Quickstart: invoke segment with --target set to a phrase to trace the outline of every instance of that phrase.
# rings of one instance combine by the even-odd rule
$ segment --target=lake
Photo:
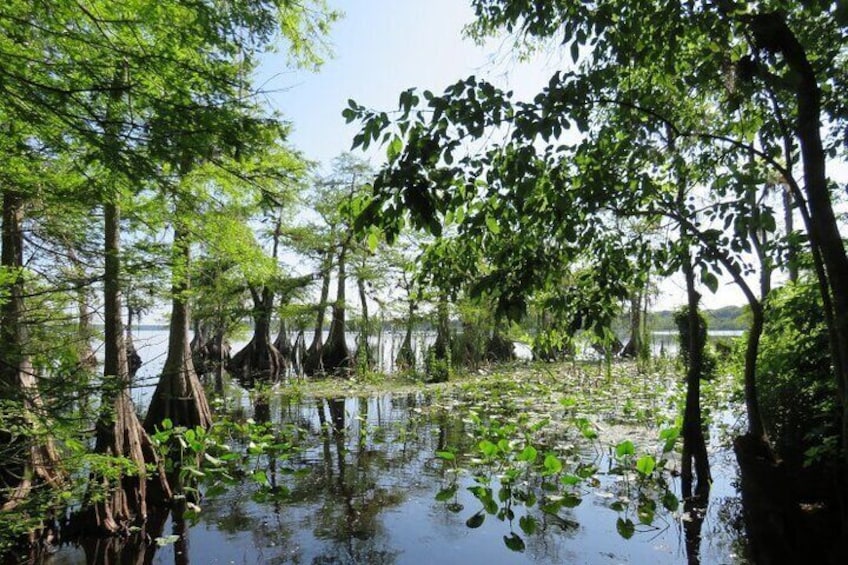
[[[230,383],[228,398],[217,406],[235,418],[269,419],[273,429],[295,430],[297,449],[279,460],[257,459],[254,465],[264,480],[246,480],[200,502],[201,511],[190,519],[169,517],[152,534],[158,544],[64,545],[42,562],[53,564],[104,562],[225,564],[234,563],[493,563],[746,563],[740,498],[733,486],[737,472],[732,453],[727,449],[728,429],[738,424],[734,411],[726,408],[727,389],[716,382],[706,409],[712,416],[709,439],[714,484],[704,516],[693,515],[680,501],[677,454],[664,452],[659,436],[675,419],[681,387],[673,372],[660,368],[647,375],[636,375],[631,366],[615,365],[610,378],[595,364],[522,366],[496,374],[483,373],[466,382],[434,387],[412,386],[392,392],[362,392],[343,384],[331,394],[312,395],[284,385],[270,395],[267,405],[257,406],[248,393]],[[164,357],[163,333],[137,336],[136,343],[146,364],[140,373],[143,383],[133,392],[140,405],[146,401],[149,386]],[[635,468],[636,457],[650,454],[658,468],[644,475]],[[617,456],[615,447],[633,443],[633,455]]]

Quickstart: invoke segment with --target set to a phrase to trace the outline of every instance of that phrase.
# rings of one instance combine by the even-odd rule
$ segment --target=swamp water
[[[248,477],[200,500],[200,511],[159,517],[148,530],[149,539],[123,543],[117,540],[60,545],[43,563],[197,563],[378,563],[745,563],[739,498],[732,484],[737,467],[718,428],[731,422],[719,386],[707,394],[712,409],[711,458],[714,482],[706,512],[690,509],[681,502],[676,451],[665,449],[676,433],[674,423],[681,388],[672,372],[637,376],[632,366],[614,366],[611,377],[599,372],[597,365],[525,366],[444,386],[413,386],[397,391],[364,394],[346,382],[312,395],[309,387],[283,385],[257,404],[247,392],[236,388],[216,405],[235,420],[249,418],[265,422],[294,447],[278,458],[255,457]],[[207,493],[220,489],[200,486]]]

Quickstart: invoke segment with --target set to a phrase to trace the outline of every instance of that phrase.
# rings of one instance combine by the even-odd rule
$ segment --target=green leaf
[[[525,543],[521,537],[517,533],[512,532],[509,536],[504,536],[503,539],[506,546],[511,550],[517,552],[523,552],[525,549]]]
[[[457,491],[457,485],[452,485],[449,487],[441,490],[435,495],[435,500],[439,502],[445,502],[453,498]]]
[[[166,536],[160,537],[155,538],[155,542],[158,547],[163,547],[174,543],[180,539],[180,536],[176,535],[170,535]]]
[[[626,456],[631,456],[635,454],[635,447],[631,440],[626,440],[621,442],[617,445],[615,451],[616,457],[620,459]]]
[[[527,445],[521,452],[517,457],[518,461],[528,462],[532,463],[536,460],[538,453],[536,449],[532,446]]]
[[[469,528],[476,528],[480,527],[483,523],[486,515],[484,511],[481,510],[475,514],[466,521],[466,526]]]
[[[388,145],[387,150],[387,158],[389,162],[394,161],[400,154],[402,150],[403,144],[399,136],[394,136]]]
[[[522,531],[528,535],[532,535],[536,532],[538,524],[534,516],[528,515],[524,515],[519,520],[519,525]]]
[[[704,269],[701,272],[701,281],[712,293],[716,293],[718,288],[718,280],[716,276],[712,273]]]
[[[617,531],[622,538],[626,539],[630,539],[634,535],[635,531],[635,526],[633,522],[629,519],[623,519],[619,517],[616,523],[616,527]]]
[[[485,456],[489,458],[493,457],[498,451],[498,446],[495,444],[487,440],[482,440],[478,445],[478,447]]]
[[[259,484],[263,486],[269,484],[268,480],[267,475],[264,470],[258,470],[253,472],[251,476],[254,481]]]
[[[454,461],[456,457],[454,453],[447,451],[437,451],[436,453],[436,457],[447,461]]]
[[[485,218],[486,225],[489,232],[493,235],[498,235],[501,230],[500,226],[497,220],[492,216],[487,214]]]
[[[567,474],[562,476],[560,480],[564,485],[569,486],[574,486],[582,482],[583,479],[575,475]]]
[[[670,428],[663,430],[660,434],[660,439],[664,441],[663,449],[663,453],[667,453],[673,450],[675,446],[676,442],[679,437],[680,429],[675,427],[676,428]]]
[[[379,244],[379,235],[377,230],[370,230],[367,239],[367,244],[371,252],[374,252],[377,248]]]
[[[547,454],[545,457],[543,465],[544,465],[546,475],[550,475],[558,473],[562,471],[563,467],[561,462],[555,455],[551,454]]]
[[[645,476],[651,475],[656,466],[656,462],[654,458],[650,455],[644,455],[643,457],[639,458],[636,464],[636,468],[639,473]]]
[[[666,491],[662,498],[662,503],[665,508],[670,511],[673,512],[677,510],[679,506],[679,501],[675,494],[670,491]]]

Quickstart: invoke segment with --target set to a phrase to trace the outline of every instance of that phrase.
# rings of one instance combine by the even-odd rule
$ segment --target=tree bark
[[[295,353],[285,319],[281,318],[279,330],[275,340],[274,345],[279,352],[281,357],[281,372],[285,375],[289,374],[289,369],[294,366],[295,362],[294,357]]]
[[[326,311],[326,307],[329,295],[331,279],[330,267],[332,263],[332,251],[328,250],[325,256],[323,267],[323,275],[321,292],[316,319],[315,329],[312,342],[306,351],[303,361],[303,367],[304,373],[308,376],[323,373],[324,369],[322,362],[323,338],[323,330]]]
[[[358,341],[359,341],[356,353],[358,367],[364,367],[370,370],[374,367],[374,363],[373,354],[369,343],[370,331],[370,323],[365,282],[363,279],[357,279],[357,285],[362,313],[362,325]]]
[[[127,310],[127,321],[125,346],[127,353],[128,367],[130,379],[134,380],[135,376],[142,365],[142,360],[135,347],[133,342],[132,329],[134,309],[128,305]]]
[[[401,344],[396,360],[396,364],[402,369],[415,369],[415,353],[412,344],[412,336],[414,325],[414,313],[416,309],[416,303],[412,298],[408,298],[408,309],[405,332],[404,338]]]
[[[158,383],[152,398],[144,424],[146,430],[151,433],[167,418],[176,426],[208,428],[212,423],[212,415],[203,389],[194,367],[188,336],[189,326],[188,290],[189,286],[190,244],[185,228],[176,223],[173,243],[174,253],[171,320],[169,328],[168,354]]]
[[[147,516],[148,479],[146,466],[152,463],[158,470],[153,489],[158,498],[170,499],[170,488],[149,437],[139,422],[129,391],[130,381],[121,316],[120,253],[120,208],[116,198],[104,205],[105,237],[104,314],[104,382],[107,386],[96,428],[95,453],[130,459],[137,470],[135,475],[122,477],[114,483],[106,476],[92,476],[91,480],[106,496],[91,508],[94,529],[108,533],[126,532],[129,526],[143,522]],[[88,518],[83,516],[82,523],[88,528]]]
[[[630,321],[630,339],[621,351],[620,356],[626,358],[637,358],[641,357],[643,349],[642,316],[642,293],[638,290],[634,290],[631,296],[629,317]]]
[[[331,324],[327,342],[322,351],[322,364],[325,371],[339,374],[348,371],[352,365],[352,357],[345,338],[346,323],[345,318],[346,307],[345,303],[346,297],[346,257],[347,249],[343,246],[339,253],[338,262],[338,274],[336,300],[333,306]]]
[[[5,301],[0,308],[0,399],[10,402],[17,409],[10,422],[0,424],[0,446],[3,446],[4,460],[0,466],[0,511],[8,511],[22,503],[37,485],[44,484],[52,488],[60,486],[65,479],[59,454],[51,437],[42,433],[44,426],[41,402],[33,369],[28,352],[28,335],[24,313],[23,238],[22,223],[24,215],[23,198],[20,193],[4,189],[2,207],[2,250],[0,264],[11,281],[5,288]],[[19,435],[5,428],[11,424],[34,430],[32,435]]]
[[[687,290],[688,355],[686,379],[687,386],[683,425],[683,441],[681,479],[681,489],[684,499],[691,499],[693,495],[693,483],[696,476],[694,495],[705,502],[708,496],[711,484],[710,468],[703,429],[700,401],[700,383],[703,371],[703,341],[700,337],[701,322],[698,310],[700,295],[695,288],[694,271],[687,245],[686,255],[683,259],[683,266]],[[695,473],[693,477],[693,462]]]
[[[260,290],[251,287],[250,291],[254,302],[253,316],[254,320],[254,333],[250,342],[241,350],[233,356],[229,364],[230,371],[248,387],[254,386],[256,380],[273,383],[279,381],[283,360],[281,354],[273,344],[270,335],[274,293],[267,285]]]

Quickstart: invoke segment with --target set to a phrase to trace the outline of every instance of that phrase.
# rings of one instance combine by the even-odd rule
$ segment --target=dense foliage
[[[803,280],[797,283],[790,283],[775,291],[768,299],[768,316],[761,345],[759,364],[763,412],[765,420],[779,453],[796,467],[813,463],[834,462],[837,451],[839,428],[839,413],[834,382],[828,378],[831,368],[831,358],[826,326],[820,316],[821,298],[811,280]]]

